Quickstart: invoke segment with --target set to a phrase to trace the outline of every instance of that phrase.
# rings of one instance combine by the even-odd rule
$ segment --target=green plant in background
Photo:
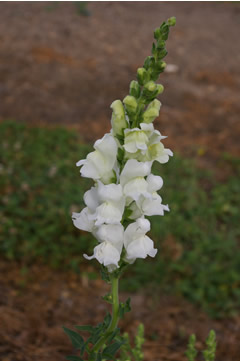
[[[207,346],[206,350],[203,351],[203,356],[205,361],[213,361],[215,360],[216,346],[216,336],[214,331],[212,330],[211,330],[206,340],[206,346]],[[188,359],[188,361],[195,361],[197,356],[198,352],[195,347],[196,340],[196,336],[194,334],[189,337],[189,341],[188,346],[186,353],[185,353]]]

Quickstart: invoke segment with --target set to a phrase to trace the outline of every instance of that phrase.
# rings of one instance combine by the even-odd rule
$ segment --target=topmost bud
[[[174,17],[170,17],[167,21],[168,25],[171,26],[175,26],[176,22],[176,18]]]

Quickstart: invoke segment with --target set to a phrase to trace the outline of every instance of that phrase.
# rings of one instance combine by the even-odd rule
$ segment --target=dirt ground
[[[169,3],[144,1],[146,2],[92,2],[87,5],[91,13],[89,17],[79,16],[72,2],[56,3],[38,2],[0,3],[0,119],[11,118],[31,124],[52,124],[73,125],[77,127],[85,140],[95,140],[111,128],[109,121],[111,114],[109,107],[113,100],[124,97],[128,91],[129,82],[135,78],[137,67],[142,66],[145,57],[149,55],[153,38],[153,31],[162,21],[175,14],[178,23],[172,30],[167,46],[169,53],[166,59],[167,63],[176,65],[178,71],[164,73],[160,79],[166,89],[160,99],[163,104],[160,117],[156,124],[162,133],[170,136],[166,142],[174,149],[188,155],[203,154],[206,160],[210,157],[215,160],[219,153],[228,151],[236,155],[240,154],[239,140],[240,128],[239,116],[240,108],[239,98],[240,84],[240,45],[239,41],[240,21],[240,6],[238,2],[196,2],[173,2]]]
[[[108,286],[100,280],[90,281],[84,276],[51,271],[47,268],[35,266],[27,273],[19,272],[19,265],[0,262],[0,289],[1,293],[0,304],[0,361],[60,361],[73,352],[70,342],[62,330],[62,325],[70,328],[77,324],[90,324],[95,325],[103,320],[106,310],[106,304],[100,297],[108,292]],[[182,361],[186,360],[184,353],[189,335],[195,332],[198,338],[197,348],[204,350],[204,345],[203,341],[211,328],[217,333],[218,347],[217,361],[238,361],[240,352],[239,334],[240,330],[240,316],[219,322],[210,320],[205,314],[185,301],[180,299],[162,295],[157,291],[147,291],[136,294],[120,294],[123,301],[130,296],[132,300],[132,311],[127,314],[121,327],[133,336],[139,322],[144,322],[146,333],[146,342],[144,346],[145,361]]]
[[[73,3],[22,2],[0,3],[0,120],[13,119],[33,125],[61,125],[75,127],[86,141],[93,141],[110,129],[110,105],[113,100],[124,97],[128,91],[129,82],[135,77],[137,67],[141,66],[151,47],[153,29],[168,17],[176,15],[177,25],[173,28],[167,46],[169,53],[167,63],[177,65],[161,76],[165,91],[161,98],[163,105],[156,127],[164,134],[169,136],[165,144],[187,156],[200,157],[203,165],[212,166],[224,151],[240,157],[239,137],[240,133],[239,115],[240,111],[239,93],[240,87],[240,44],[239,40],[240,20],[240,4],[228,2],[169,2],[92,2],[87,5],[91,13],[89,17],[79,16]],[[0,261],[0,361],[61,361],[72,349],[60,326],[89,323],[94,324],[102,319],[105,306],[100,297],[105,291],[102,281],[90,281],[77,275],[55,272],[46,268],[36,266],[26,275],[21,275],[20,266]],[[218,361],[238,361],[240,357],[240,317],[219,322],[213,321],[191,305],[182,300],[161,295],[153,297],[147,292],[132,296],[133,311],[126,318],[122,326],[132,334],[140,320],[146,325],[145,361],[179,361],[186,360],[183,356],[189,333],[196,332],[199,338],[198,348],[203,347],[202,342],[211,328],[216,329],[218,341]]]

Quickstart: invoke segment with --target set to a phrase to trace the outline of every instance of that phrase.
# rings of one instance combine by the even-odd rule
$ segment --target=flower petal
[[[82,230],[92,232],[94,225],[94,223],[92,219],[91,218],[91,214],[88,208],[86,207],[79,213],[75,213],[75,211],[72,215],[72,219],[75,227]]]
[[[99,227],[95,233],[96,237],[100,242],[104,242],[105,241],[110,243],[115,246],[120,253],[121,253],[123,244],[124,231],[124,227],[120,224],[104,224]]]
[[[102,203],[101,205],[97,207],[96,212],[94,216],[95,221],[95,225],[98,226],[102,225],[103,223],[114,224],[118,224],[121,222],[124,209],[124,198],[123,201],[115,202],[110,202],[112,201]]]
[[[99,206],[99,202],[97,188],[95,187],[91,187],[91,189],[86,192],[85,193],[83,197],[86,205],[92,212],[95,212],[96,208]]]
[[[118,263],[120,259],[120,254],[119,252],[111,243],[107,242],[102,242],[94,248],[94,252],[92,256],[89,256],[85,254],[83,255],[86,259],[90,260],[94,258],[96,258],[100,264],[102,264],[107,267],[108,267],[110,272],[119,267]]]
[[[127,161],[121,173],[120,178],[120,184],[123,186],[130,180],[137,177],[144,177],[150,174],[152,162],[138,162],[138,161],[134,159],[131,159]]]
[[[161,189],[163,185],[163,181],[162,177],[151,174],[149,175],[148,175],[147,179],[146,179],[148,183],[148,192],[151,193],[155,192]]]
[[[119,183],[118,185],[113,183],[111,184],[105,185],[99,181],[97,190],[98,192],[98,196],[101,202],[102,201],[108,201],[106,200],[113,201],[119,201],[123,198],[123,194],[122,187]]]
[[[137,201],[141,194],[147,196],[148,192],[147,193],[148,188],[148,184],[146,180],[142,177],[138,177],[131,180],[125,184],[123,192],[126,197],[129,197],[136,201]]]

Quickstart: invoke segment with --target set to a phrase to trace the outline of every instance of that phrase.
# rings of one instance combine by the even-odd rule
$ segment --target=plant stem
[[[108,328],[101,338],[98,341],[93,348],[92,351],[94,353],[98,352],[102,346],[103,346],[107,339],[117,326],[119,317],[119,307],[118,288],[119,278],[117,277],[111,276],[112,297],[113,302],[112,305],[112,319],[110,324]]]

